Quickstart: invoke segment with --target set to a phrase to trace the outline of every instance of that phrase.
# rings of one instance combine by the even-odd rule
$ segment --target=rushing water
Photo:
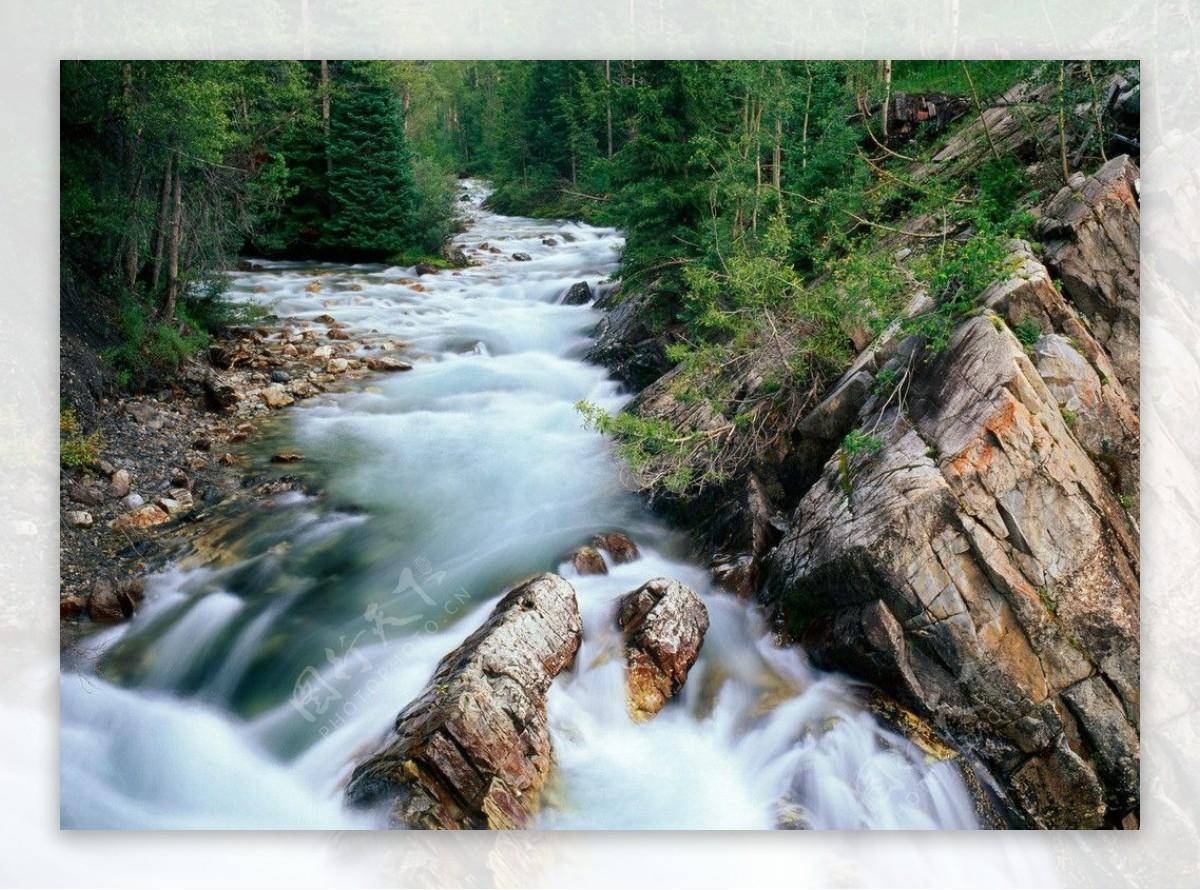
[[[772,828],[782,823],[820,828],[975,828],[970,798],[954,765],[934,761],[872,720],[843,679],[814,671],[798,649],[774,647],[756,610],[713,587],[704,569],[688,561],[682,540],[623,488],[609,441],[583,427],[575,405],[581,398],[616,411],[629,396],[583,358],[598,312],[556,302],[575,281],[601,284],[614,267],[622,241],[614,230],[500,216],[478,209],[483,189],[471,183],[469,207],[475,222],[457,241],[471,248],[484,241],[503,250],[468,270],[423,277],[424,293],[401,282],[413,269],[278,263],[234,278],[236,298],[270,304],[280,316],[310,319],[328,312],[352,330],[374,331],[409,344],[416,370],[348,385],[286,412],[260,449],[283,445],[306,455],[301,471],[320,485],[321,497],[290,493],[251,509],[224,530],[219,560],[184,562],[151,579],[146,605],[131,623],[87,640],[88,659],[62,676],[61,817],[64,828],[371,828],[368,818],[341,807],[340,790],[355,757],[371,746],[427,681],[437,661],[482,621],[506,587],[537,571],[560,571],[575,584],[586,627],[576,669],[556,679],[548,704],[557,764],[537,825],[546,828]],[[658,575],[678,578],[702,594],[712,625],[684,691],[651,722],[634,725],[625,712],[620,641],[612,619],[617,596]],[[644,556],[601,576],[577,577],[561,557],[597,531],[625,529]],[[529,263],[510,259],[515,250],[531,254]],[[305,290],[317,275],[322,292]]]

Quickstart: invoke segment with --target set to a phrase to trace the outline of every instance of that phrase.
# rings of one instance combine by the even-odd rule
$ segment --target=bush
[[[419,249],[435,255],[445,241],[461,228],[457,213],[457,182],[454,176],[446,172],[435,162],[427,158],[416,158],[413,167],[413,171],[417,195],[413,226]]]
[[[1031,347],[1036,344],[1043,334],[1040,326],[1034,319],[1026,318],[1020,321],[1013,329],[1015,335],[1022,344],[1027,347]]]
[[[119,387],[143,388],[162,378],[171,376],[184,361],[206,348],[209,342],[209,335],[192,316],[193,311],[216,327],[231,321],[238,313],[238,309],[217,296],[186,299],[179,304],[179,319],[172,322],[155,322],[149,309],[134,295],[126,294],[122,298],[118,313],[116,331],[120,343],[103,351],[101,355],[114,369]]]
[[[91,469],[98,463],[100,452],[103,447],[104,441],[102,433],[98,430],[87,434],[82,434],[75,410],[70,407],[60,407],[60,462],[63,467],[79,470]]]

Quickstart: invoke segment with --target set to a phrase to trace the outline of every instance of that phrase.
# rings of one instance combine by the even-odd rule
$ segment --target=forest
[[[1031,191],[1014,159],[1000,156],[956,182],[910,182],[892,169],[905,157],[892,148],[916,137],[911,153],[934,150],[941,120],[889,133],[888,99],[903,94],[965,96],[955,115],[977,114],[1030,73],[1055,83],[1064,147],[1099,158],[1112,134],[1075,107],[1100,101],[1105,78],[1123,64],[1004,62],[533,62],[67,61],[61,65],[61,258],[66,326],[85,324],[120,384],[143,387],[170,373],[226,321],[221,276],[242,255],[312,259],[432,261],[456,227],[456,176],[485,177],[495,185],[491,205],[503,212],[579,218],[620,228],[628,239],[620,274],[627,290],[653,290],[663,323],[684,323],[680,347],[693,362],[705,362],[705,346],[751,335],[754,308],[794,311],[804,283],[836,274],[873,282],[850,301],[818,288],[800,311],[818,323],[806,361],[814,368],[846,358],[837,344],[850,318],[884,318],[900,282],[891,268],[864,268],[862,244],[903,216],[925,209],[996,230]]]
[[[378,827],[1133,828],[1139,827],[1140,69],[1134,61],[879,61],[68,61],[61,63],[61,607],[65,675],[93,675],[116,717],[99,721],[93,700],[67,692],[63,713],[75,745],[170,715],[171,742],[154,753],[165,776],[196,762],[194,720],[216,719],[230,768],[247,770],[262,748],[282,785],[316,803],[300,812],[266,794],[182,794],[173,782],[131,790],[128,772],[64,774],[64,821],[78,827],[213,825]]]

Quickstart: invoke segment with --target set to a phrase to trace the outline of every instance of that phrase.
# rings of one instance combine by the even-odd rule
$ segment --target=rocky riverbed
[[[233,328],[212,344],[204,355],[187,363],[172,388],[145,395],[101,399],[95,406],[94,429],[99,431],[102,444],[97,464],[89,470],[61,470],[61,614],[66,639],[74,639],[89,622],[112,623],[128,619],[138,607],[145,587],[139,578],[204,530],[206,520],[232,513],[238,506],[299,488],[302,482],[286,468],[305,459],[303,454],[286,450],[271,455],[271,468],[252,458],[247,447],[279,410],[366,377],[412,370],[405,343],[376,332],[351,328],[327,313],[310,320],[269,315],[252,327]],[[318,294],[324,285],[318,275],[306,287]]]

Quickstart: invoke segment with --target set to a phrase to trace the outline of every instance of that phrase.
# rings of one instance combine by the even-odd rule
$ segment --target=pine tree
[[[413,228],[417,199],[411,158],[404,131],[403,108],[395,89],[386,79],[386,69],[369,63],[343,63],[338,68],[340,85],[332,104],[328,150],[330,163],[329,188],[331,216],[321,239],[324,250],[348,259],[381,259],[409,248],[417,239]]]

